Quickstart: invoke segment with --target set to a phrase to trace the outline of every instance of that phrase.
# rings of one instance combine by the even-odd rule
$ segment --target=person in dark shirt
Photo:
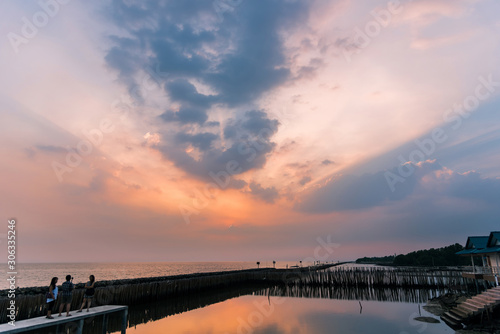
[[[66,306],[66,311],[67,315],[65,316],[71,316],[70,311],[70,309],[72,301],[72,295],[74,287],[74,285],[72,282],[73,278],[70,274],[66,276],[66,281],[62,283],[61,289],[61,293],[62,297],[61,304],[59,310],[60,311],[59,316],[62,316],[62,312],[64,307],[65,304]]]
[[[86,302],[87,302],[87,312],[89,312],[89,308],[92,302],[93,296],[94,298],[95,290],[94,286],[95,284],[95,279],[94,275],[90,275],[89,277],[89,281],[86,283],[85,288],[84,299],[82,304],[80,308],[77,312],[81,312],[84,307]]]

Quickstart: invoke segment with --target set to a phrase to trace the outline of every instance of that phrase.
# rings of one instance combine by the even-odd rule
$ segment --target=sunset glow
[[[463,242],[470,235],[483,235],[498,229],[500,188],[500,42],[500,3],[490,0],[417,0],[394,3],[381,1],[233,1],[220,7],[221,1],[106,1],[102,3],[44,1],[39,2],[8,2],[3,9],[0,95],[1,209],[5,219],[17,218],[19,262],[189,261],[267,261],[312,259],[321,239],[340,245],[322,261],[354,260],[364,256],[382,256]],[[36,21],[37,13],[45,13],[47,23]]]

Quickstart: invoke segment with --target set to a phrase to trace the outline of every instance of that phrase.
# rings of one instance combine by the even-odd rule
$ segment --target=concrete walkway
[[[48,327],[62,325],[73,322],[77,327],[76,333],[82,333],[84,322],[87,318],[98,316],[104,316],[103,332],[105,332],[107,325],[107,315],[111,313],[122,312],[122,326],[121,333],[124,334],[127,327],[128,306],[110,305],[92,307],[88,313],[85,309],[82,313],[77,313],[76,310],[71,311],[72,316],[67,317],[64,311],[63,316],[59,317],[57,312],[53,315],[54,319],[48,319],[44,316],[14,322],[15,326],[7,324],[0,324],[0,333],[19,333]]]

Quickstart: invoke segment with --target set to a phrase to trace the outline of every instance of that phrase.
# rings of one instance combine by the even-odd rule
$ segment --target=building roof
[[[482,249],[487,247],[489,236],[477,236],[473,237],[468,237],[467,243],[465,248],[468,249]]]
[[[500,246],[500,232],[491,232],[489,237],[488,240],[486,248],[487,247],[491,247]]]
[[[497,247],[492,247],[486,248],[482,250],[481,250],[480,254],[489,253],[494,253],[499,252],[500,254],[500,246],[495,246]]]
[[[470,236],[472,237],[468,237],[466,244],[465,249],[456,253],[458,255],[464,255],[475,254],[477,250],[478,251],[482,250],[487,247],[488,242],[489,240],[489,236]]]
[[[500,232],[491,232],[489,236],[474,236],[468,237],[465,249],[456,253],[458,255],[476,255],[490,253],[500,252]]]
[[[461,251],[460,251],[454,254],[459,255],[466,255],[477,254],[477,251],[482,251],[483,249],[478,250],[476,249],[465,249]]]

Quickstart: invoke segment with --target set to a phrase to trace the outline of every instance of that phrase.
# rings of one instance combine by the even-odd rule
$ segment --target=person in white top
[[[46,318],[50,319],[54,319],[51,315],[55,302],[57,299],[58,291],[58,287],[56,286],[58,279],[58,277],[53,277],[50,283],[49,290],[49,291],[46,296],[47,298],[46,302],[48,306],[48,309]]]

